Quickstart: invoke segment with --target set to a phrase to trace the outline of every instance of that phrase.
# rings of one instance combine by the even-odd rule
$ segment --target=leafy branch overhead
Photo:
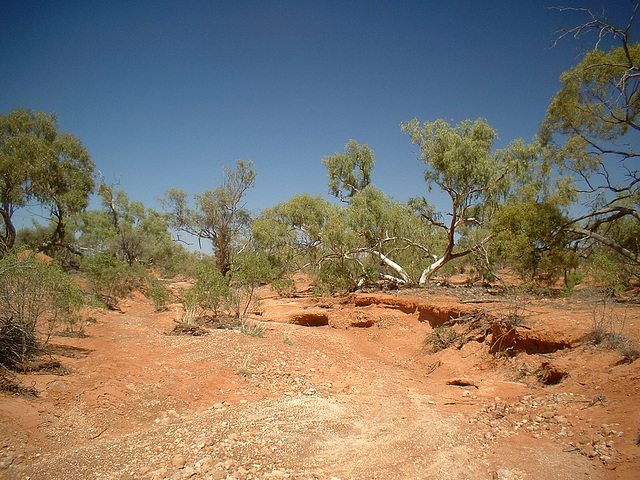
[[[638,121],[640,98],[640,43],[631,43],[630,36],[638,7],[636,3],[629,22],[624,28],[618,28],[604,17],[585,9],[576,9],[590,18],[586,23],[560,32],[557,41],[570,35],[577,37],[595,35],[595,48],[587,53],[579,64],[562,74],[562,88],[553,99],[540,128],[540,140],[545,149],[545,161],[563,171],[570,173],[575,181],[575,188],[587,212],[567,222],[563,229],[580,235],[582,244],[588,245],[597,242],[611,249],[632,263],[640,264],[637,241],[631,246],[626,235],[621,237],[615,225],[624,222],[635,234],[635,238],[640,238],[640,173],[638,161],[637,142],[640,125]],[[612,44],[608,51],[602,48],[608,42]]]
[[[17,109],[5,115],[0,115],[0,217],[4,228],[0,235],[0,251],[7,251],[14,247],[17,232],[13,219],[14,213],[32,201],[37,201],[49,211],[51,220],[55,225],[50,236],[41,246],[42,250],[57,246],[73,249],[67,238],[67,225],[70,218],[84,210],[89,202],[89,196],[94,190],[94,167],[87,150],[77,138],[67,133],[61,133],[54,114],[47,115],[42,112],[34,112],[29,109]]]

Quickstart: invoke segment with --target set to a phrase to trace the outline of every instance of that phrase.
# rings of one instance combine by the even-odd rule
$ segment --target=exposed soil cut
[[[395,294],[360,293],[337,298],[313,298],[303,278],[298,278],[296,296],[281,299],[268,288],[262,289],[260,311],[250,320],[265,329],[263,339],[242,334],[230,324],[225,329],[212,322],[195,322],[207,335],[167,335],[175,326],[176,305],[161,313],[138,295],[121,304],[122,313],[95,310],[87,313],[86,338],[54,337],[53,357],[72,373],[62,376],[47,371],[18,374],[20,384],[36,389],[39,397],[0,393],[0,478],[61,479],[345,479],[636,479],[640,466],[640,363],[627,353],[586,342],[594,323],[594,301],[585,295],[567,299],[532,299],[522,306],[518,321],[509,323],[510,302],[480,289],[459,288],[400,291]],[[624,319],[624,335],[636,343],[640,332],[640,305],[630,302],[611,306],[612,319]],[[448,341],[434,352],[425,341],[436,332]]]

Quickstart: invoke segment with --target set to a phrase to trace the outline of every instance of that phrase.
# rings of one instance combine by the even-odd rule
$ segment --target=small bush
[[[253,375],[253,371],[251,367],[251,360],[250,356],[246,356],[241,365],[235,370],[236,374],[245,377],[250,377]]]
[[[592,316],[592,328],[588,336],[589,343],[595,346],[601,346],[612,350],[616,350],[623,356],[623,362],[630,363],[640,358],[640,351],[637,343],[627,337],[624,333],[626,318],[621,318],[613,312],[608,305],[607,298],[602,303],[602,308],[598,308],[598,304],[594,304]]]
[[[247,252],[237,256],[234,260],[231,276],[233,291],[233,304],[236,314],[240,318],[244,318],[251,307],[256,308],[260,300],[255,294],[255,290],[262,285],[267,284],[272,281],[275,275],[275,271],[273,266],[266,255],[262,253],[251,252]]]
[[[506,314],[501,314],[501,320],[503,324],[510,328],[512,328],[525,324],[525,315],[526,305],[524,300],[519,295],[513,295],[510,299]]]
[[[246,319],[242,319],[240,323],[239,330],[242,333],[246,335],[259,338],[263,338],[266,332],[266,328],[259,324],[254,322],[248,321]]]
[[[132,291],[135,285],[141,282],[142,272],[134,267],[130,266],[124,261],[119,259],[113,254],[109,252],[102,252],[94,256],[84,258],[81,264],[81,269],[86,275],[91,290],[97,298],[105,304],[108,308],[118,310],[118,301]]]
[[[185,308],[198,306],[204,310],[210,311],[215,315],[221,314],[225,306],[230,301],[231,291],[229,284],[229,279],[220,272],[216,266],[214,261],[210,259],[206,259],[201,261],[196,270],[196,283],[190,290],[185,293],[186,303]]]
[[[606,252],[598,251],[590,257],[586,269],[592,281],[599,290],[607,297],[615,297],[621,295],[626,289],[629,283],[630,277],[629,273],[622,262],[614,256],[610,255]]]
[[[295,293],[295,282],[290,278],[282,278],[274,280],[271,284],[271,289],[277,292],[281,296],[290,296]]]
[[[438,326],[428,335],[424,342],[424,346],[430,348],[435,353],[450,347],[455,343],[458,338],[457,332],[452,327]]]
[[[21,364],[38,353],[40,344],[46,344],[50,335],[59,324],[66,324],[67,330],[73,330],[80,320],[78,312],[84,303],[84,293],[58,265],[46,263],[31,256],[19,256],[9,255],[0,260],[0,364],[11,367]]]
[[[362,270],[352,263],[341,259],[341,261],[325,261],[319,268],[313,272],[314,284],[314,293],[318,295],[341,293],[354,290],[362,276]]]
[[[169,291],[155,276],[151,275],[146,278],[147,288],[146,296],[152,301],[156,311],[166,310],[166,306],[169,301],[171,297]]]

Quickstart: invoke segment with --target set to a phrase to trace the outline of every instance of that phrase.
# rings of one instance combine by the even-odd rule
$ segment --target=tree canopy
[[[363,190],[371,182],[371,174],[375,163],[373,151],[369,148],[367,144],[359,145],[356,141],[352,139],[345,145],[344,154],[337,153],[333,155],[324,157],[322,161],[327,169],[329,193],[343,201],[352,197]]]
[[[47,114],[26,109],[16,109],[5,115],[0,115],[0,218],[3,224],[3,231],[0,235],[0,249],[6,251],[13,247],[16,237],[16,230],[13,220],[14,212],[34,200],[49,209],[52,219],[57,224],[52,237],[42,248],[53,245],[66,246],[66,223],[69,217],[85,209],[89,201],[89,196],[94,187],[94,167],[87,150],[77,138],[67,133],[60,133],[55,114]]]
[[[496,132],[482,118],[475,121],[466,120],[455,126],[442,119],[422,124],[415,119],[402,125],[403,131],[411,136],[412,142],[420,148],[420,161],[428,166],[424,174],[429,190],[435,185],[447,194],[451,202],[447,220],[436,214],[424,197],[413,199],[412,204],[426,221],[446,232],[446,245],[435,261],[425,268],[420,278],[420,284],[425,284],[434,273],[451,260],[468,255],[485,245],[494,235],[490,233],[463,249],[455,250],[461,233],[469,236],[470,231],[482,227],[500,201],[506,197],[515,175],[526,168],[526,164],[535,156],[535,150],[519,140],[505,150],[493,151]]]
[[[211,241],[218,267],[221,273],[225,274],[231,269],[231,259],[234,253],[241,248],[238,244],[243,232],[247,230],[251,217],[243,202],[246,191],[254,186],[256,175],[251,161],[237,160],[235,171],[223,167],[224,175],[223,183],[214,189],[195,195],[196,210],[188,207],[188,196],[184,191],[172,188],[165,193],[164,204],[171,216],[173,227],[178,230]]]
[[[545,158],[551,164],[572,175],[577,191],[587,212],[568,221],[564,228],[581,236],[583,244],[598,242],[635,264],[640,264],[639,250],[632,245],[624,246],[624,239],[618,236],[619,230],[614,224],[621,221],[640,234],[640,171],[637,164],[640,154],[637,150],[640,128],[638,120],[640,101],[640,43],[631,43],[630,35],[634,17],[625,28],[617,28],[606,19],[585,9],[578,9],[586,14],[589,20],[585,23],[561,33],[560,38],[570,35],[578,37],[590,34],[596,35],[595,48],[585,54],[581,62],[561,75],[562,88],[553,99],[540,128],[541,143],[546,149]],[[612,45],[609,49],[602,48],[606,40],[611,40]]]

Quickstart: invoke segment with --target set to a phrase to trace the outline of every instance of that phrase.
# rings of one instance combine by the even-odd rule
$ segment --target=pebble
[[[195,475],[196,474],[196,470],[192,467],[188,466],[182,470],[182,478],[189,478]]]
[[[216,443],[214,438],[209,436],[201,436],[196,439],[195,443],[198,447],[202,448],[212,446]]]
[[[221,469],[217,469],[212,471],[208,473],[209,477],[213,480],[223,480],[227,477],[225,470]]]
[[[183,456],[178,454],[179,455],[174,455],[171,462],[173,467],[180,469],[184,468],[186,464],[186,460]]]
[[[515,479],[515,477],[514,473],[509,470],[505,469],[499,469],[493,476],[493,480],[511,480]]]

